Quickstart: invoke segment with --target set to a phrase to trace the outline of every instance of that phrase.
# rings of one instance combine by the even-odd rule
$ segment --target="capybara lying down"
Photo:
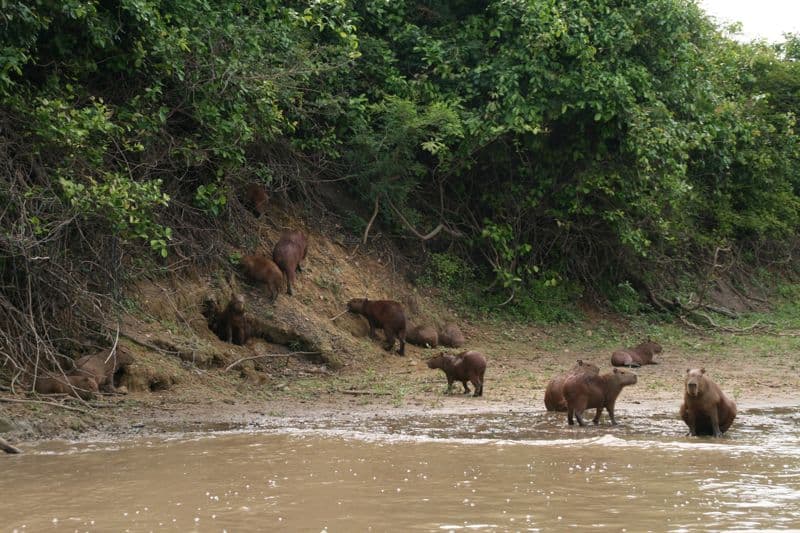
[[[307,251],[307,238],[305,234],[299,230],[285,231],[276,244],[273,251],[273,260],[278,266],[286,277],[287,283],[287,294],[292,295],[292,286],[295,280],[296,272],[302,272],[301,261],[305,259]]]
[[[463,385],[465,395],[470,392],[467,382],[471,382],[475,388],[473,396],[482,396],[483,392],[484,378],[486,366],[486,359],[482,353],[475,351],[466,351],[456,355],[442,353],[428,360],[427,366],[432,369],[442,369],[446,375],[448,383],[447,393],[451,392],[452,386],[454,381],[460,381]]]
[[[438,336],[440,345],[449,347],[458,348],[465,344],[465,338],[459,327],[453,323],[447,323]]]
[[[649,364],[659,364],[653,360],[653,356],[662,352],[662,347],[656,343],[648,340],[634,347],[620,350],[614,351],[611,358],[611,365],[619,367],[638,367]]]
[[[35,385],[35,392],[42,394],[66,394],[73,395],[85,400],[93,399],[95,394],[99,392],[98,384],[93,378],[87,375],[68,375],[66,376],[57,376],[41,377],[37,378]]]
[[[375,339],[375,328],[382,328],[386,337],[387,343],[386,350],[390,352],[397,337],[399,340],[399,354],[404,355],[406,336],[406,318],[402,305],[398,302],[390,300],[376,300],[372,301],[365,299],[353,299],[348,302],[348,311],[366,317],[370,327],[370,337]]]
[[[108,356],[111,353],[104,350],[91,355],[83,356],[76,361],[74,374],[80,376],[87,376],[96,382],[100,390],[111,393],[116,393],[117,391],[114,385],[114,377],[117,372],[133,363],[133,357],[125,348],[117,347],[113,355]]]
[[[261,255],[252,254],[243,256],[239,261],[247,278],[258,283],[263,284],[269,297],[270,302],[274,302],[280,290],[281,284],[283,280],[283,274],[277,264],[271,259]]]
[[[416,326],[407,333],[406,340],[410,343],[422,347],[435,348],[438,344],[438,335],[436,329],[431,326]]]
[[[718,385],[707,376],[705,368],[699,369],[687,369],[685,381],[684,401],[680,408],[680,416],[687,425],[692,436],[701,435],[712,435],[718,438],[729,429],[737,413],[736,404],[724,394]]]
[[[0,449],[6,453],[13,454],[18,454],[22,451],[11,445],[6,441],[2,438],[0,438]]]
[[[245,301],[243,295],[234,293],[222,314],[220,315],[218,323],[219,330],[217,333],[221,340],[238,345],[244,345],[248,338],[247,323],[245,315]]]
[[[567,404],[562,392],[563,384],[567,377],[577,373],[588,373],[594,375],[599,374],[599,368],[595,365],[591,363],[586,363],[578,358],[575,365],[565,373],[552,378],[546,387],[544,399],[545,406],[548,411],[552,411],[567,412]]]
[[[598,424],[603,408],[607,409],[612,424],[616,425],[614,414],[615,402],[623,387],[635,384],[637,380],[637,375],[629,371],[614,368],[612,373],[599,375],[582,372],[570,375],[565,379],[562,389],[567,405],[568,419],[568,424],[573,425],[573,414],[581,426],[585,425],[582,415],[583,411],[588,408],[597,408],[596,414],[593,420],[593,424]]]
[[[256,183],[249,183],[245,192],[245,206],[252,211],[255,216],[259,217],[263,215],[267,212],[267,206],[269,197],[264,188],[264,187]]]

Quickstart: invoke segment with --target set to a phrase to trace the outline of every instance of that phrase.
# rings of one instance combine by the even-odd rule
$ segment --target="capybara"
[[[545,391],[544,401],[547,410],[552,411],[567,412],[567,404],[562,391],[563,384],[567,377],[574,374],[583,372],[595,375],[599,374],[599,368],[595,365],[591,363],[586,363],[578,358],[575,365],[565,373],[554,377],[548,384]]]
[[[562,389],[567,405],[568,419],[568,424],[573,425],[573,414],[581,426],[585,425],[582,415],[583,411],[588,408],[597,408],[596,414],[593,420],[593,424],[598,424],[603,408],[607,409],[612,424],[616,425],[614,414],[615,402],[623,387],[635,384],[637,380],[637,375],[629,371],[614,368],[613,372],[601,375],[586,373],[577,373],[569,376],[565,379]]]
[[[729,429],[737,413],[736,404],[724,394],[718,385],[707,376],[705,368],[699,369],[687,369],[685,381],[684,401],[680,408],[680,416],[687,425],[692,436],[701,435],[712,435],[718,438]]]
[[[267,205],[269,197],[264,188],[264,187],[256,183],[249,183],[245,192],[245,206],[252,211],[255,216],[259,217],[265,214],[267,210]]]
[[[296,272],[302,272],[301,261],[305,259],[307,251],[307,238],[305,234],[299,230],[285,231],[276,244],[273,251],[273,260],[277,265],[286,277],[287,287],[287,294],[293,295],[292,286],[295,280]]]
[[[94,394],[99,392],[98,384],[93,378],[87,375],[77,375],[56,376],[42,377],[37,378],[35,385],[35,392],[42,394],[67,394],[74,395],[82,399],[87,400],[94,398]]]
[[[653,360],[653,356],[662,352],[662,347],[658,344],[648,339],[648,340],[634,347],[620,350],[614,351],[611,358],[611,365],[619,367],[623,366],[632,368],[650,364],[659,364]]]
[[[251,254],[243,256],[240,260],[240,263],[246,276],[253,281],[263,284],[266,290],[271,302],[275,301],[279,292],[283,278],[283,274],[277,264],[270,258],[260,255]]]
[[[87,376],[93,379],[101,390],[105,392],[114,393],[118,392],[115,387],[114,382],[115,375],[118,371],[127,367],[133,362],[133,357],[127,350],[120,347],[117,347],[112,355],[104,350],[94,354],[81,357],[76,361],[74,374]]]
[[[486,366],[486,359],[482,353],[475,351],[466,351],[457,355],[442,353],[428,360],[427,366],[432,369],[442,369],[446,375],[448,383],[447,393],[450,393],[454,381],[460,381],[463,385],[465,395],[470,392],[467,382],[471,382],[475,388],[473,396],[482,396],[483,392],[484,378]]]
[[[406,340],[410,343],[419,346],[431,348],[435,348],[438,343],[438,335],[436,329],[431,326],[416,326],[407,333]]]
[[[6,441],[2,438],[0,438],[0,450],[2,450],[6,453],[13,454],[18,454],[22,451],[11,445]]]
[[[390,300],[376,300],[372,301],[365,299],[353,299],[348,302],[348,311],[365,317],[368,321],[370,328],[370,337],[374,339],[376,335],[375,328],[382,328],[386,337],[387,343],[386,350],[390,352],[397,337],[399,340],[399,354],[404,355],[406,336],[406,318],[402,305],[398,302]]]
[[[219,330],[217,334],[223,341],[239,345],[244,345],[248,337],[247,322],[245,314],[245,301],[243,295],[234,293],[220,317],[218,324]]]
[[[440,345],[444,346],[457,348],[463,346],[465,343],[465,338],[459,327],[453,323],[447,323],[438,336]]]

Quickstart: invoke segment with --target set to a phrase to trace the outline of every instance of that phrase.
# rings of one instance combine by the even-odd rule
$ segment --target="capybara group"
[[[36,392],[42,394],[67,394],[76,396],[82,399],[87,400],[94,398],[95,393],[99,392],[98,384],[93,378],[87,375],[62,375],[56,376],[40,377],[36,379],[35,388]]]
[[[218,324],[219,330],[217,333],[220,338],[226,342],[238,345],[244,345],[248,338],[247,323],[245,313],[245,301],[243,295],[234,293],[219,319]]]
[[[658,344],[650,340],[648,340],[634,347],[615,351],[612,353],[611,364],[618,367],[629,367],[633,368],[651,364],[659,364],[653,360],[655,354],[662,353],[662,347]]]
[[[586,363],[579,359],[573,367],[565,373],[552,378],[546,387],[544,399],[545,406],[548,411],[552,411],[567,412],[567,404],[562,391],[565,379],[573,374],[586,373],[594,375],[599,375],[599,368],[595,365],[591,363]]]
[[[305,234],[298,230],[292,230],[283,233],[276,244],[273,251],[273,260],[278,266],[286,277],[287,283],[287,294],[293,295],[292,285],[294,284],[296,272],[302,272],[301,262],[305,259],[307,251],[307,238]]]
[[[447,323],[438,336],[439,344],[443,346],[457,348],[462,347],[465,343],[465,338],[459,327],[453,323]]]
[[[406,340],[410,343],[422,347],[435,348],[438,344],[438,334],[435,328],[431,326],[424,326],[418,325],[410,330],[407,334]]]
[[[684,401],[680,408],[680,416],[689,428],[690,435],[712,435],[716,437],[721,437],[723,433],[729,429],[737,413],[736,405],[722,391],[718,385],[707,376],[705,368],[698,369],[687,369],[685,380]]]
[[[263,284],[269,297],[271,302],[274,302],[279,292],[283,278],[281,270],[273,260],[264,256],[251,254],[253,255],[246,255],[241,258],[240,263],[246,276],[253,281]]]
[[[120,370],[125,368],[133,362],[133,357],[128,351],[122,348],[116,348],[113,354],[104,350],[91,355],[87,355],[80,358],[76,361],[74,374],[80,376],[85,376],[90,378],[95,381],[100,390],[111,393],[117,392],[114,383],[115,374]]]
[[[376,335],[375,328],[383,329],[387,342],[386,350],[390,352],[397,337],[399,340],[399,355],[405,355],[406,329],[406,318],[402,305],[398,302],[390,300],[370,300],[365,299],[353,299],[348,302],[348,312],[364,316],[368,321],[370,329],[370,337],[374,339]]]
[[[562,389],[567,405],[568,419],[568,425],[574,425],[573,415],[581,426],[585,425],[582,415],[583,411],[588,408],[597,408],[596,414],[593,420],[594,424],[598,424],[603,408],[607,409],[612,424],[616,425],[614,414],[615,402],[623,387],[635,384],[637,380],[637,374],[614,367],[613,372],[600,375],[582,372],[570,375],[565,379]]]
[[[269,197],[264,188],[264,187],[256,183],[249,183],[245,192],[245,206],[252,211],[255,216],[259,217],[263,215],[267,212],[267,206]]]
[[[483,392],[484,378],[486,366],[486,358],[480,352],[474,351],[466,351],[457,355],[442,353],[428,360],[427,366],[432,369],[441,369],[445,374],[448,382],[447,393],[450,393],[454,381],[459,381],[463,384],[464,390],[464,394],[468,394],[470,390],[467,383],[471,382],[474,387],[473,397],[482,396]]]

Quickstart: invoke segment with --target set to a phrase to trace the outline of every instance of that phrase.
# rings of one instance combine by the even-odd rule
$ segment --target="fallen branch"
[[[246,361],[251,360],[262,358],[272,358],[291,357],[301,355],[321,355],[321,352],[310,352],[299,351],[295,352],[291,352],[282,354],[263,354],[254,356],[250,356],[239,359],[225,368],[224,371],[228,371],[239,364]]]
[[[10,454],[18,454],[22,451],[11,445],[6,441],[2,438],[0,438],[0,450]]]
[[[387,197],[388,203],[401,220],[412,233],[420,239],[424,241],[430,240],[442,231],[444,231],[457,238],[463,237],[463,234],[446,226],[445,224],[441,222],[431,231],[424,235],[417,231],[398,209],[394,205]]]
[[[388,392],[383,392],[364,390],[338,390],[339,393],[357,396],[362,395],[387,396],[391,394]]]
[[[377,195],[375,199],[375,204],[373,213],[366,227],[363,237],[362,244],[366,244],[371,227],[378,214],[379,210],[379,205],[380,195]]]
[[[342,312],[331,318],[329,319],[332,321],[333,321],[339,318],[348,312],[348,310],[346,310]]]
[[[81,413],[94,416],[98,416],[97,413],[93,413],[84,409],[73,407],[58,403],[39,400],[20,399],[4,398],[0,397],[0,402],[11,403],[30,403],[47,405],[61,408],[67,410]]]

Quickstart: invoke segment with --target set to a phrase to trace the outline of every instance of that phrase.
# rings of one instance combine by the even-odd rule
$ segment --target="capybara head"
[[[621,385],[632,385],[637,383],[639,377],[635,373],[618,368],[614,368],[613,372]]]
[[[428,360],[427,363],[428,368],[435,369],[443,369],[446,363],[451,356],[443,352],[442,352]]]
[[[69,381],[73,387],[79,390],[83,394],[94,392],[99,392],[98,384],[92,377],[83,375],[69,375]]]
[[[662,346],[648,338],[646,341],[637,346],[637,349],[654,354],[660,354],[663,350]]]
[[[586,371],[595,374],[599,374],[599,367],[594,364],[585,362],[580,359],[578,359],[574,368],[576,370]]]
[[[687,372],[685,380],[685,386],[686,394],[690,396],[698,396],[705,390],[705,368],[701,368],[699,369],[687,369]]]
[[[238,313],[243,313],[245,309],[245,300],[243,295],[239,293],[232,293],[231,299],[229,303],[229,307],[234,311]]]
[[[365,297],[360,299],[352,299],[348,302],[347,307],[349,312],[354,313],[363,313],[366,304],[368,300]]]

